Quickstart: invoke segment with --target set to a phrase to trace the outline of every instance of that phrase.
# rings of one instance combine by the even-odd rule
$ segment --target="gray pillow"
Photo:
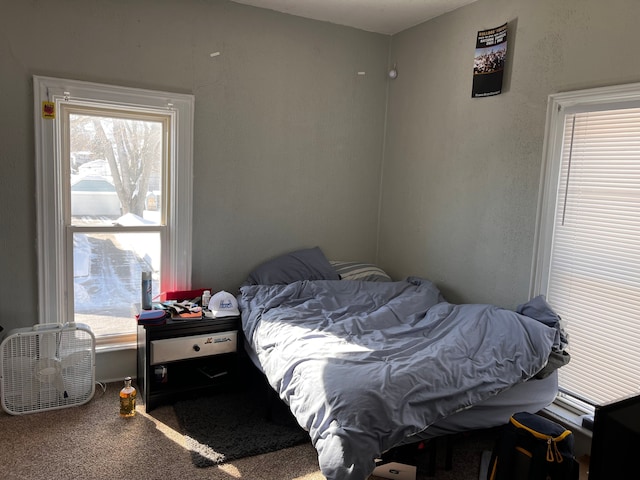
[[[303,280],[340,280],[340,276],[331,265],[319,247],[300,250],[285,254],[263,263],[250,273],[246,283],[250,285],[264,285],[287,284]]]

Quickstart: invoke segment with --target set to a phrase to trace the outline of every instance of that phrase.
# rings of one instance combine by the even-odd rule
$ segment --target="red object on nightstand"
[[[205,290],[213,290],[210,288],[204,288],[200,289],[177,291],[163,292],[158,295],[155,300],[162,302],[173,300],[181,301],[194,299],[197,297],[201,297]]]

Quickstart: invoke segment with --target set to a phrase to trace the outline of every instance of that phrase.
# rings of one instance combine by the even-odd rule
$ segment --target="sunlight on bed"
[[[371,348],[350,340],[346,337],[341,337],[333,333],[302,327],[292,327],[289,332],[289,336],[293,337],[296,341],[295,345],[300,349],[307,352],[313,352],[321,356],[326,355],[332,357],[338,357],[342,354],[357,352],[369,352],[373,351]]]

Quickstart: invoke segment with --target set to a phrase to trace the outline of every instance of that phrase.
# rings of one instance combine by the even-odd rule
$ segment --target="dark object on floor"
[[[436,468],[436,458],[438,446],[445,448],[445,470],[450,471],[452,468],[452,452],[454,439],[452,435],[445,436],[415,443],[396,447],[383,454],[380,465],[393,462],[416,466],[419,473],[426,476],[431,477],[435,476]]]
[[[589,480],[605,480],[623,478],[629,478],[629,473],[637,470],[638,447],[640,443],[640,395],[632,395],[595,406],[593,429],[593,435],[591,443],[589,470]]]
[[[501,431],[501,428],[492,428],[450,434],[425,441],[394,448],[382,456],[384,463],[378,463],[392,465],[394,461],[404,465],[411,465],[417,467],[415,476],[416,480],[476,480],[480,479],[485,480],[488,460],[483,463],[483,458],[487,453],[490,458],[492,449]],[[382,475],[371,477],[377,480],[389,477]]]
[[[488,471],[487,480],[579,480],[579,465],[575,459],[574,452],[574,437],[572,432],[561,425],[538,415],[525,412],[520,412],[513,415],[505,426],[493,452]]]
[[[270,416],[266,415],[264,397],[251,390],[245,391],[233,391],[199,398],[184,400],[175,403],[174,409],[185,434],[187,447],[191,450],[193,464],[199,467],[207,467],[227,462],[236,459],[275,451],[310,441],[308,433],[301,429],[286,410],[271,409]]]

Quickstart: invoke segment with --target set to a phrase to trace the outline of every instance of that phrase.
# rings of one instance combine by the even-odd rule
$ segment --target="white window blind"
[[[604,403],[627,395],[640,393],[640,108],[620,108],[616,109],[573,113],[564,115],[564,130],[562,134],[561,159],[555,202],[555,215],[548,270],[547,299],[564,320],[569,338],[570,363],[559,370],[559,384],[564,391],[594,404]]]

